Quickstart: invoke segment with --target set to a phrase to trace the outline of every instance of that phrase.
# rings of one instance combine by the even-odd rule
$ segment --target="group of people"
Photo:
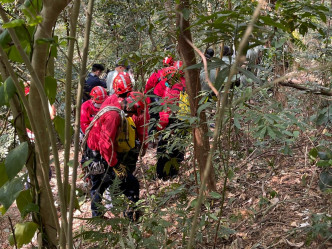
[[[120,189],[123,193],[133,204],[139,200],[139,182],[134,173],[139,154],[144,155],[148,146],[147,139],[149,135],[158,134],[168,126],[179,121],[173,116],[169,105],[178,103],[181,93],[185,93],[185,82],[181,61],[174,61],[172,57],[166,57],[163,61],[164,67],[151,75],[146,84],[144,94],[133,90],[134,79],[128,72],[124,62],[118,62],[114,71],[109,72],[105,78],[101,78],[104,67],[100,64],[94,64],[91,72],[88,76],[85,83],[83,101],[81,109],[81,131],[84,136],[82,142],[83,153],[81,164],[91,182],[90,192],[92,217],[104,217],[101,207],[102,197],[104,193],[112,184],[117,177],[120,181]],[[157,162],[156,177],[165,180],[177,174],[179,166],[184,157],[184,152],[178,149],[166,150],[168,140],[161,137],[158,144],[157,153]],[[132,220],[137,220],[139,215],[134,206],[124,211],[124,216]],[[152,109],[154,105],[164,106],[162,112],[157,112]]]

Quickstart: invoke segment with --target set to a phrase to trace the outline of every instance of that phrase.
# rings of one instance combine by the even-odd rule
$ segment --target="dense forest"
[[[0,0],[0,228],[1,248],[228,248],[232,249],[253,248],[332,248],[332,1],[316,0],[174,0],[117,0]],[[119,107],[127,111],[142,103],[135,115],[144,115],[144,133],[137,155],[136,169],[131,172],[123,164],[107,162],[114,173],[112,182],[97,207],[103,216],[91,214],[93,199],[91,186],[86,180],[85,172],[93,162],[83,162],[85,140],[80,137],[82,99],[88,79],[96,64],[104,69],[97,79],[106,84],[109,74],[118,66],[125,67],[134,92],[143,97],[128,104],[126,96]],[[175,102],[171,97],[162,97],[156,102],[151,101],[154,95],[146,89],[151,78],[159,72],[161,81],[170,89],[183,83],[183,87]],[[134,202],[123,189],[123,184],[130,185],[128,175],[138,181],[139,195]],[[159,164],[164,155],[171,155],[175,151],[181,153],[181,160],[168,156],[162,173],[169,175],[174,169],[172,177],[160,178]],[[86,136],[88,146],[93,132],[94,122]],[[167,58],[172,58],[173,66],[165,65]],[[128,217],[128,209],[138,217]],[[123,179],[119,169],[127,171]]]

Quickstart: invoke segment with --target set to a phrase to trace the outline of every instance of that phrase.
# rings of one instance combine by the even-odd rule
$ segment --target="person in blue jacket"
[[[93,88],[97,86],[101,86],[105,88],[107,88],[106,86],[106,82],[103,80],[99,78],[104,70],[104,66],[100,64],[93,64],[92,68],[92,72],[90,73],[89,74],[85,82],[83,96],[83,103],[91,98],[90,93]]]

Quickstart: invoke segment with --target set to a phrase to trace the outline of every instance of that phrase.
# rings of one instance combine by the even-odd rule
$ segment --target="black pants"
[[[151,111],[152,108],[158,105],[159,99],[161,97],[156,96],[154,97],[150,97],[151,102],[149,110],[150,119],[150,123],[148,133],[150,135],[152,135],[153,131],[156,131],[156,126],[160,119],[159,112]]]
[[[116,175],[112,167],[109,167],[104,159],[101,158],[99,152],[95,156],[94,160],[100,160],[107,167],[105,173],[97,175],[91,175],[91,179],[92,185],[90,192],[91,198],[91,203],[92,217],[101,216],[102,212],[99,210],[99,206],[102,200],[102,196],[106,189],[112,185]],[[127,173],[127,177],[121,181],[120,189],[123,193],[130,201],[135,202],[139,201],[139,183],[136,177],[129,171]]]
[[[136,162],[137,164],[139,154],[140,146],[136,146],[136,148],[132,149],[131,150],[127,152],[117,153],[118,156],[117,157],[120,162],[127,167],[127,170],[131,173],[133,173],[135,171],[136,167]]]
[[[167,152],[167,140],[161,139],[158,144],[157,150],[157,154],[158,158],[156,171],[157,175],[157,177],[161,179],[166,180],[171,177],[177,175],[180,163],[184,160],[184,152],[179,150],[180,149],[174,149],[170,152]]]

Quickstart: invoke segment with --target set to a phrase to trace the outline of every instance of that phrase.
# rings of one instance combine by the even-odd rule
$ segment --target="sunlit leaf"
[[[16,19],[14,20],[3,24],[3,28],[12,28],[23,25],[25,23],[24,20],[20,19]]]
[[[37,224],[33,222],[27,222],[23,223],[17,223],[15,226],[15,236],[17,244],[17,245],[19,248],[26,244],[30,243],[38,227],[39,227],[38,224]]]

